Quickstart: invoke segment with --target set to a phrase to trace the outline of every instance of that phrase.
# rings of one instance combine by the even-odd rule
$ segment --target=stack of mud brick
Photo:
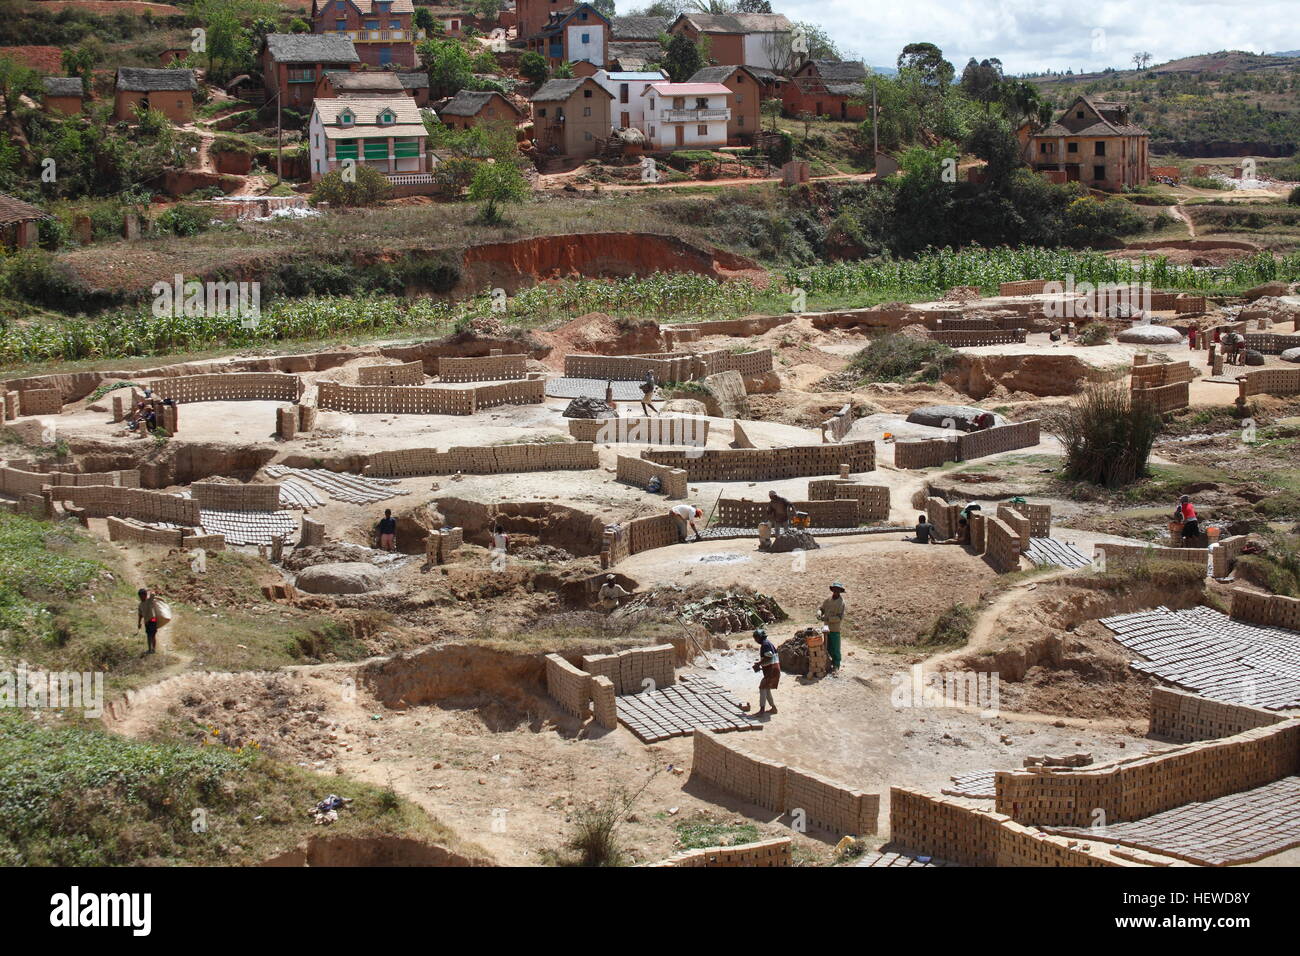
[[[162,429],[170,435],[176,435],[179,431],[179,406],[176,404],[163,404],[160,409],[160,414],[157,423]]]
[[[1300,599],[1251,592],[1235,588],[1232,593],[1232,602],[1230,615],[1233,619],[1259,625],[1279,627],[1300,632]]]
[[[148,384],[157,398],[172,398],[178,403],[249,400],[297,402],[303,393],[303,383],[297,375],[275,372],[230,372],[226,373],[168,377],[152,380]]]
[[[171,529],[148,526],[131,519],[120,519],[111,515],[106,518],[110,541],[128,541],[133,543],[170,548],[182,548],[185,532],[180,529]]]
[[[994,569],[1000,573],[1012,572],[1019,569],[1020,539],[1019,533],[1001,520],[992,516],[984,518],[982,523],[985,539],[983,552],[986,559]]]
[[[298,432],[311,432],[314,428],[317,420],[318,412],[316,407],[305,405],[291,405],[276,409],[277,418],[276,429],[277,436],[283,440],[292,440]]]
[[[873,441],[856,441],[840,444],[759,449],[650,450],[642,452],[641,457],[659,464],[685,469],[690,481],[776,480],[785,478],[837,474],[841,464],[848,464],[851,473],[875,470],[875,446]]]
[[[792,865],[792,839],[787,837],[752,843],[725,847],[712,847],[682,852],[662,861],[645,865],[649,867],[787,867]]]
[[[1042,538],[1050,537],[1051,531],[1051,505],[1039,503],[1024,503],[1016,506],[1016,510],[1028,518],[1031,536]]]
[[[967,806],[950,799],[896,786],[890,790],[890,841],[909,852],[967,866],[1052,866],[1085,867],[1125,865],[1101,846],[1035,832],[1014,822],[1004,814]]]
[[[656,383],[692,381],[699,377],[703,377],[693,355],[686,353],[658,353],[652,356],[614,356],[571,354],[565,356],[564,375],[568,378],[596,379],[610,381],[640,381],[646,378],[647,373],[653,373]]]
[[[488,446],[457,446],[442,452],[432,449],[412,449],[372,454],[364,471],[365,476],[404,477],[462,473],[489,474],[555,470],[584,470],[598,467],[599,461],[594,445],[588,442],[538,444],[528,443]]]
[[[527,378],[527,357],[522,354],[511,354],[482,357],[439,357],[438,362],[438,375],[442,382],[471,382],[521,380]]]
[[[572,665],[557,654],[548,654],[545,660],[548,693],[566,713],[584,721],[590,712],[597,725],[610,729],[616,728],[618,723],[615,687],[610,678],[602,675],[595,676]]]
[[[545,399],[545,383],[543,379],[530,379],[522,381],[510,381],[497,384],[476,387],[472,389],[476,408],[483,409],[509,405],[541,404]]]
[[[840,441],[851,430],[853,422],[852,407],[851,403],[844,405],[829,419],[822,423],[821,430],[823,443]]]
[[[23,416],[46,415],[56,415],[62,412],[63,401],[61,391],[56,388],[39,388],[22,390],[18,392],[18,414]]]
[[[1219,579],[1225,578],[1230,575],[1237,560],[1249,539],[1247,535],[1236,535],[1222,539],[1210,548],[1210,553],[1212,569],[1212,576]]]
[[[1224,738],[1187,744],[1141,756],[1109,762],[1082,770],[1042,767],[1024,771],[1000,771],[995,774],[996,809],[1018,822],[1031,825],[1087,826],[1092,824],[1099,809],[1109,822],[1136,820],[1189,803],[1203,802],[1263,785],[1296,773],[1300,766],[1300,720],[1289,719],[1267,726],[1255,727]]]
[[[859,836],[873,834],[878,830],[879,796],[865,793],[815,774],[801,771],[755,755],[737,745],[729,745],[713,732],[696,728],[694,732],[692,774],[747,801],[779,813],[801,813],[808,823],[834,832]]]
[[[935,313],[926,316],[922,323],[928,330],[989,331],[1013,331],[1023,327],[1025,323],[1024,315],[1020,314],[1021,310],[1017,310],[1011,314],[1000,315],[994,314],[978,316],[963,316],[959,314]],[[1034,310],[1022,310],[1028,312]]]
[[[888,486],[868,485],[842,479],[819,479],[808,482],[807,498],[811,502],[839,499],[855,499],[858,503],[858,513],[860,521],[887,520],[890,512],[890,490]]]
[[[298,547],[314,547],[323,545],[325,540],[325,527],[323,522],[303,516],[301,524],[301,532]]]
[[[393,365],[365,366],[358,368],[358,384],[365,386],[407,386],[424,384],[424,370],[422,362],[414,361]]]
[[[808,668],[806,676],[810,679],[819,679],[830,672],[830,660],[824,636],[820,634],[807,636],[806,641],[808,656]]]
[[[1095,545],[1095,549],[1105,555],[1105,563],[1108,568],[1130,566],[1152,561],[1176,562],[1197,565],[1203,568],[1208,566],[1207,550],[1200,548],[1187,548],[1159,547],[1152,545],[1132,545],[1104,542]]]
[[[140,395],[133,387],[128,389],[125,395],[120,394],[120,390],[115,390],[116,393],[112,395],[112,422],[123,422],[135,408],[140,399]]]
[[[1015,296],[1038,295],[1043,294],[1048,280],[1038,279],[1030,279],[999,284],[999,296]]]
[[[176,524],[191,527],[201,527],[199,504],[194,499],[138,489],[103,486],[86,486],[82,487],[56,487],[49,490],[54,499],[68,503],[83,512],[86,517],[128,517],[147,522]]]
[[[279,484],[231,484],[211,482],[195,482],[190,487],[191,495],[200,508],[207,510],[244,512],[257,511],[275,511],[280,509],[281,488]]]
[[[1293,348],[1300,348],[1300,335],[1257,332],[1246,332],[1244,336],[1246,347],[1260,352],[1264,354],[1279,354]]]
[[[708,420],[691,418],[614,417],[601,419],[569,419],[570,435],[577,440],[605,443],[644,443],[660,445],[702,445],[707,441],[709,426]]]
[[[8,487],[11,480],[27,492],[39,491],[41,487],[80,486],[105,485],[103,486],[138,488],[140,484],[140,474],[138,469],[125,469],[106,472],[76,473],[40,470],[29,462],[27,469],[20,468],[18,462],[11,462],[9,468],[0,468],[0,492]],[[5,473],[12,473],[8,478]]]
[[[795,509],[808,513],[812,527],[823,528],[847,528],[856,527],[862,523],[858,501],[854,498],[835,499],[791,502]],[[745,499],[719,499],[715,513],[718,524],[724,527],[753,529],[767,519],[768,502]]]
[[[1228,737],[1256,728],[1272,726],[1289,718],[1260,708],[1214,700],[1171,688],[1153,687],[1151,696],[1149,734],[1180,743],[1186,743]]]
[[[1276,368],[1251,371],[1238,376],[1242,397],[1258,394],[1289,395],[1300,393],[1300,368]]]
[[[1040,440],[1040,423],[1037,419],[1023,422],[994,427],[957,436],[957,460],[965,461],[1019,448],[1036,446]]]
[[[971,549],[977,554],[982,554],[986,551],[987,541],[987,526],[984,516],[977,512],[972,512],[969,516],[968,520],[970,531]]]
[[[1189,402],[1189,389],[1193,376],[1189,363],[1184,362],[1152,364],[1134,364],[1131,375],[1130,390],[1131,400],[1135,403],[1141,403],[1160,413],[1186,408]]]
[[[357,414],[367,414],[470,415],[476,411],[475,389],[436,388],[411,386],[349,386],[323,380],[318,386],[318,408]]]
[[[696,328],[680,328],[664,327],[662,332],[666,346],[671,351],[684,344],[698,341],[700,337],[700,330]]]
[[[984,330],[949,328],[932,330],[928,334],[931,340],[954,348],[975,347],[989,345],[1022,344],[1026,341],[1026,330],[1022,328],[1010,330]]]
[[[646,689],[658,689],[675,683],[674,665],[676,653],[672,643],[641,648],[636,648],[612,654],[582,656],[582,669],[593,676],[607,678],[612,684],[617,695],[636,694]],[[654,682],[647,686],[646,680]]]
[[[430,531],[426,541],[426,551],[428,559],[431,564],[443,564],[448,562],[454,553],[463,546],[463,528],[456,527]]]
[[[628,554],[636,554],[646,550],[672,545],[680,541],[677,521],[671,514],[648,516],[630,520],[623,526],[626,533]]]
[[[950,539],[956,534],[960,508],[954,504],[950,504],[943,499],[931,495],[926,501],[926,513],[930,524],[934,525],[937,534],[940,539]]]
[[[999,504],[997,510],[997,518],[1011,528],[1017,537],[1018,546],[1021,553],[1028,550],[1031,544],[1031,521],[1017,508],[1007,504]]]
[[[681,499],[686,497],[688,489],[688,479],[685,470],[664,467],[642,459],[629,456],[619,455],[617,459],[616,479],[643,488],[647,486],[651,478],[656,476],[660,479],[661,492],[669,499]]]
[[[1174,304],[1174,311],[1179,314],[1204,313],[1207,309],[1207,298],[1203,296],[1180,295],[1176,297]]]
[[[194,533],[183,535],[181,543],[182,547],[188,549],[201,548],[208,551],[220,551],[225,549],[225,536],[218,533],[204,533],[196,529]]]
[[[19,497],[26,494],[42,494],[45,488],[51,485],[47,475],[29,472],[9,467],[0,467],[0,493],[13,497]]]
[[[894,446],[895,467],[913,469],[941,466],[949,460],[958,460],[959,448],[958,438],[950,438],[932,439],[916,441],[896,442]]]
[[[727,351],[723,351],[718,354],[709,373],[725,371],[736,371],[743,375],[757,375],[771,371],[773,367],[773,355],[771,349],[762,349],[738,353]]]
[[[630,554],[629,536],[625,526],[617,525],[605,528],[602,535],[602,548],[600,556],[601,568],[608,568],[627,558]]]
[[[0,416],[5,421],[12,421],[18,417],[20,402],[19,397],[17,392],[9,391],[4,391],[0,397]]]

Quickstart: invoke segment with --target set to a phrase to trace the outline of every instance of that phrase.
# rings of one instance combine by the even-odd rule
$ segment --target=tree
[[[687,37],[679,34],[671,39],[662,62],[664,68],[673,82],[684,82],[707,63],[700,48]]]
[[[593,0],[592,5],[595,10],[607,18],[613,18],[616,14],[615,0]]]
[[[391,195],[392,186],[387,177],[372,167],[358,162],[351,170],[355,175],[345,178],[343,169],[336,169],[324,175],[314,187],[311,199],[312,203],[328,202],[332,207],[355,206],[361,207],[374,205]]]
[[[806,144],[810,136],[811,125],[817,118],[813,112],[805,110],[798,113],[797,118],[802,124],[804,129],[804,141]]]
[[[747,14],[772,14],[773,10],[770,0],[739,0],[736,4],[736,12]]]
[[[70,76],[77,76],[82,80],[83,90],[88,96],[91,91],[92,70],[102,58],[103,54],[98,38],[92,36],[75,48],[63,49],[61,56],[61,61],[64,71]]]
[[[520,58],[518,67],[520,74],[535,86],[539,86],[546,82],[549,75],[549,69],[546,59],[540,54],[531,50],[523,53]]]
[[[436,21],[432,13],[428,7],[415,7],[413,18],[413,26],[417,29],[424,30],[427,34],[433,31],[435,22],[439,23],[442,21]]]
[[[898,72],[913,71],[922,84],[932,89],[944,89],[952,82],[955,72],[953,65],[944,59],[941,51],[936,45],[927,42],[911,43],[904,47],[897,60]]]
[[[973,100],[982,103],[986,113],[990,110],[991,105],[1002,98],[1003,73],[1001,63],[996,57],[977,62],[972,56],[964,70],[960,83],[962,91]]]
[[[1036,120],[1040,117],[1043,105],[1038,88],[1030,81],[1013,79],[1004,81],[1002,88],[1002,103],[1004,115],[1014,123]]]
[[[777,128],[777,120],[781,113],[783,108],[783,101],[779,98],[769,98],[763,100],[760,105],[761,113],[770,119],[770,129],[774,132]]]
[[[19,62],[6,56],[0,56],[0,100],[3,104],[4,118],[14,145],[17,149],[23,165],[32,165],[36,161],[21,123],[16,114],[22,95],[35,95],[39,87],[39,79],[37,73]]]
[[[572,62],[564,61],[558,64],[551,77],[558,79],[570,79],[574,78]]]
[[[963,145],[966,151],[985,161],[986,165],[986,186],[996,191],[1004,191],[1014,171],[1022,165],[1020,142],[1006,120],[991,116],[982,119],[974,128]]]
[[[475,173],[469,188],[468,198],[472,201],[484,203],[479,220],[487,224],[497,224],[503,220],[501,206],[508,203],[520,203],[527,199],[530,192],[528,184],[519,169],[513,163],[493,162],[483,162]]]
[[[479,19],[489,21],[496,21],[504,7],[503,0],[469,0],[468,9]]]
[[[430,96],[436,97],[450,96],[471,85],[473,78],[472,60],[464,47],[454,39],[427,39],[418,45],[417,51],[428,72],[430,85]]]

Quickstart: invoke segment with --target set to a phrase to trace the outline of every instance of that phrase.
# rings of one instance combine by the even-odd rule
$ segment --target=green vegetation
[[[1066,405],[1058,406],[1045,416],[1046,429],[1061,441],[1065,454],[1065,475],[1068,479],[1086,482],[1114,489],[1130,483],[1145,475],[1152,446],[1162,427],[1161,416],[1142,403],[1134,403],[1125,384],[1121,382],[1091,386],[1078,398]]]
[[[1265,536],[1265,548],[1263,553],[1255,555],[1243,555],[1238,560],[1239,565],[1244,562],[1249,568],[1239,570],[1239,574],[1260,582],[1275,594],[1300,598],[1300,536],[1268,532]]]
[[[1091,322],[1080,330],[1077,337],[1079,344],[1086,346],[1106,345],[1111,339],[1111,329],[1103,322]]]
[[[862,383],[879,382],[937,381],[954,360],[956,353],[952,348],[937,342],[912,338],[898,334],[887,334],[877,338],[854,355],[849,364],[848,371],[857,376]]]
[[[756,825],[752,823],[727,823],[719,822],[703,817],[693,819],[677,821],[673,826],[682,850],[692,850],[723,846],[734,846],[757,842],[762,838]]]
[[[94,547],[72,522],[56,525],[26,517],[0,513],[0,631],[5,633],[11,649],[15,649],[12,642],[49,641],[55,639],[55,624],[48,606],[50,602],[64,600],[83,591],[104,568],[92,555]]]
[[[1226,190],[1231,188],[1230,184],[1220,179],[1206,176],[1192,176],[1183,181],[1185,185],[1195,188],[1217,190]]]
[[[327,203],[332,207],[366,207],[375,205],[392,195],[392,186],[386,176],[369,165],[360,163],[348,169],[335,169],[325,174],[314,187],[311,198],[312,204]]]
[[[944,610],[930,628],[921,634],[917,643],[924,646],[962,647],[966,644],[974,627],[977,615],[975,609],[964,603],[956,603]]]

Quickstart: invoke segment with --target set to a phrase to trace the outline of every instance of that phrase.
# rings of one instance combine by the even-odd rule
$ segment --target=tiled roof
[[[37,207],[0,193],[0,225],[7,225],[17,222],[50,218],[47,214]]]
[[[395,13],[413,13],[414,8],[411,0],[393,0],[388,12]],[[374,12],[374,0],[351,0],[352,5],[364,16]],[[316,15],[323,10],[325,4],[317,2],[313,6]]]
[[[860,61],[843,61],[815,60],[811,62],[815,68],[817,75],[824,80],[831,80],[848,81],[864,79],[868,74],[864,64]]]
[[[314,112],[319,114],[327,139],[345,139],[380,135],[387,136],[425,136],[426,132],[420,110],[411,96],[400,95],[393,97],[363,97],[319,98],[314,101]],[[338,116],[345,109],[350,110],[355,118],[353,123],[345,127],[338,124]],[[397,118],[395,123],[382,126],[378,124],[378,116],[387,109]]]
[[[194,91],[197,87],[194,71],[187,69],[176,70],[147,68],[119,67],[117,71],[116,84],[116,91],[139,92],[168,91]]]
[[[661,62],[664,55],[664,49],[656,42],[615,41],[608,44],[607,48],[608,52],[607,57],[611,63],[616,62],[625,70],[632,70],[645,65]]]
[[[1059,137],[1082,136],[1098,137],[1115,136],[1149,136],[1148,130],[1127,121],[1127,107],[1122,104],[1096,100],[1081,95],[1064,110],[1056,120],[1033,135],[1040,137]],[[1075,114],[1080,103],[1088,107],[1083,119],[1078,119]]]
[[[612,20],[611,36],[615,40],[644,41],[657,41],[659,36],[667,33],[672,21],[667,17],[641,16],[614,16]]]
[[[266,46],[275,62],[280,63],[353,63],[361,62],[352,40],[345,36],[322,34],[270,34],[265,37]]]
[[[42,83],[46,96],[65,97],[84,97],[84,89],[82,81],[79,77],[58,77],[51,76],[43,78]]]
[[[791,31],[792,22],[782,14],[732,14],[720,15],[697,13],[684,13],[680,15],[697,28],[700,32],[711,33],[733,33],[740,34]]]

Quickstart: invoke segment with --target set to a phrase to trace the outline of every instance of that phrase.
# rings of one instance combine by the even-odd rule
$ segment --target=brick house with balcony
[[[476,126],[501,122],[516,126],[525,118],[523,112],[501,93],[494,91],[477,91],[461,90],[437,109],[437,116],[443,124],[453,129],[467,130]]]
[[[866,83],[869,73],[861,61],[840,62],[823,60],[809,60],[799,67],[781,87],[783,110],[788,116],[798,116],[802,111],[843,121],[864,121],[870,111],[865,99],[871,96]]]
[[[361,62],[371,66],[418,67],[415,44],[422,38],[422,32],[413,29],[413,0],[313,0],[311,13],[313,34],[345,36],[353,42]]]
[[[403,94],[390,97],[354,97],[322,98],[315,101],[308,129],[311,182],[316,183],[326,174],[341,167],[347,159],[385,173],[397,186],[430,178],[426,152],[427,134],[419,108],[412,97]]]
[[[760,102],[764,95],[765,86],[760,75],[753,69],[739,65],[721,65],[702,68],[689,78],[689,83],[712,83],[724,85],[730,92],[729,102],[731,116],[727,123],[727,136],[729,144],[748,145],[761,126]]]
[[[552,79],[543,84],[530,98],[535,140],[544,153],[555,147],[559,153],[572,157],[585,158],[596,154],[600,140],[607,139],[611,131],[611,104],[614,97],[591,77],[569,79]]]
[[[193,96],[197,86],[194,70],[185,69],[171,70],[164,69],[121,67],[116,72],[115,89],[114,118],[120,121],[132,120],[136,106],[161,112],[174,124],[186,124],[193,120]]]
[[[1103,190],[1118,191],[1127,186],[1145,185],[1150,175],[1149,131],[1131,122],[1127,106],[1080,96],[1060,114],[1056,121],[1041,129],[1026,124],[1018,134],[1023,146],[1023,158],[1034,170]]]
[[[773,70],[782,68],[790,56],[790,36],[794,27],[788,18],[780,14],[728,14],[720,15],[689,12],[684,12],[672,23],[667,32],[671,35],[683,35],[696,44],[703,37],[708,39],[708,56],[711,65],[743,65]]]
[[[278,95],[281,107],[306,112],[315,100],[318,82],[325,73],[333,71],[350,72],[359,62],[359,56],[351,40],[346,37],[305,34],[268,34],[263,41],[262,58],[263,78],[268,104]]]
[[[708,149],[727,146],[727,131],[732,112],[729,105],[731,91],[721,83],[699,82],[656,82],[647,85],[643,94],[646,98],[646,136],[652,150]]]
[[[601,69],[606,63],[607,43],[610,20],[586,2],[552,13],[542,28],[525,38],[527,48],[542,55],[552,69],[564,62],[588,62]]]

